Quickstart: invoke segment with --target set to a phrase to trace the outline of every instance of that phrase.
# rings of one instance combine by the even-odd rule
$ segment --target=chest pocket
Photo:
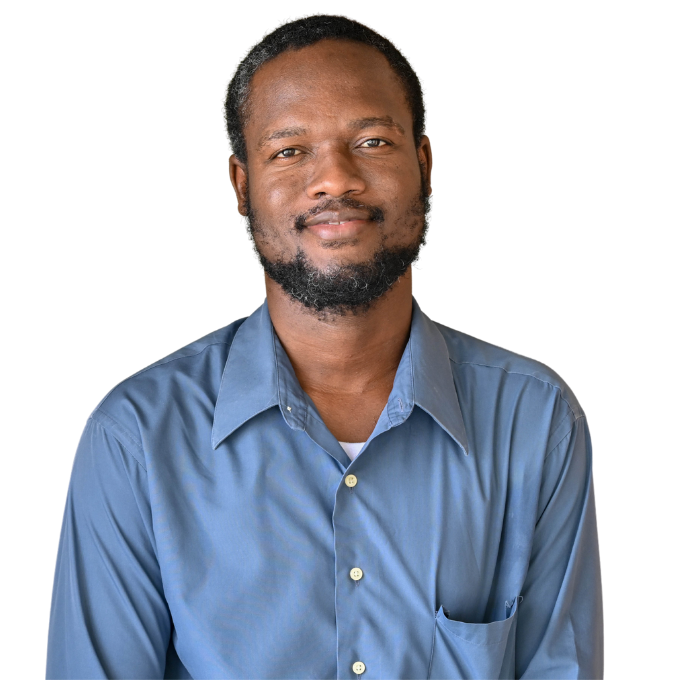
[[[518,603],[522,599],[519,595],[511,603],[507,603],[505,620],[482,624],[466,623],[447,618],[442,607],[436,612],[430,668],[428,678],[432,680],[474,679],[487,680],[515,678],[515,646],[516,614]]]

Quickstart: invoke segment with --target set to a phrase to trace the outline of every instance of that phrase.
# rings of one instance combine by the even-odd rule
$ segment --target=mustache
[[[369,220],[379,223],[384,222],[385,218],[383,210],[376,206],[367,205],[349,197],[334,199],[329,199],[318,205],[306,212],[296,216],[294,219],[294,226],[297,231],[302,231],[305,227],[305,223],[315,215],[325,211],[336,211],[344,208],[355,209],[359,209],[367,211]]]

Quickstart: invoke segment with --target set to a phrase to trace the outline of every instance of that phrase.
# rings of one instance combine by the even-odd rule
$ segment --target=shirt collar
[[[289,359],[275,333],[266,302],[242,323],[235,335],[223,373],[214,414],[212,434],[212,445],[215,449],[225,438],[258,413],[278,405],[285,420],[292,429],[305,430],[310,411],[317,413],[313,403],[300,386]],[[392,428],[408,418],[415,404],[425,411],[468,453],[468,442],[452,372],[448,348],[443,336],[435,324],[422,312],[414,298],[410,337],[399,365],[392,390],[383,414]]]
[[[422,312],[414,298],[410,342],[413,367],[414,402],[428,413],[461,447],[467,456],[469,452],[468,440],[456,388],[454,384],[450,353],[443,335],[435,323]]]

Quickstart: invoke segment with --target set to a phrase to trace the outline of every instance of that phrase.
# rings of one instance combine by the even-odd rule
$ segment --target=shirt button
[[[354,487],[357,483],[357,478],[354,474],[350,474],[345,477],[345,483],[349,488]]]
[[[363,674],[365,670],[365,665],[360,661],[356,661],[353,665],[352,667],[353,671],[357,674]]]
[[[350,576],[353,580],[357,581],[361,579],[363,576],[363,572],[360,568],[356,567],[350,570]]]

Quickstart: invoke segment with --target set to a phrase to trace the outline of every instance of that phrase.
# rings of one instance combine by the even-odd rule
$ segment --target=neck
[[[266,282],[268,306],[273,325],[281,342],[289,357],[301,386],[314,401],[335,436],[342,427],[331,427],[329,423],[336,416],[331,411],[346,400],[353,405],[352,411],[373,405],[372,411],[379,407],[378,415],[388,398],[400,360],[409,337],[412,312],[412,281],[410,270],[383,296],[366,311],[355,315],[351,312],[341,315],[319,314],[290,299],[277,284],[267,277]],[[362,436],[369,425],[365,425],[355,436]],[[340,435],[349,436],[349,431],[343,430]],[[345,441],[360,441],[356,438]]]

